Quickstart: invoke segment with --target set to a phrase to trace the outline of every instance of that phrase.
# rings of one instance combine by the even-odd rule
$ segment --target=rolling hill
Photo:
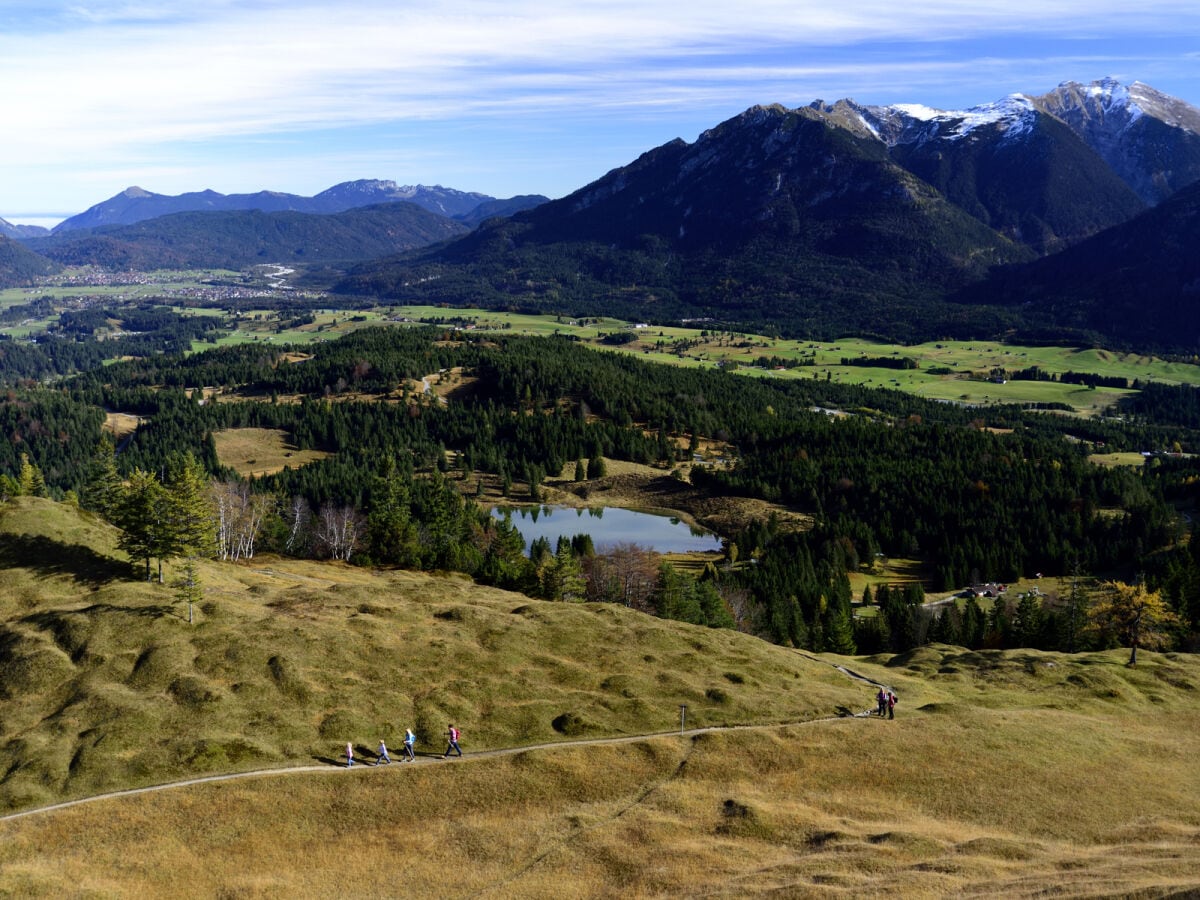
[[[1194,656],[1144,653],[1132,669],[1124,651],[1069,655],[1028,651],[969,651],[935,644],[900,656],[816,657],[729,632],[665,622],[616,606],[545,603],[448,579],[269,558],[242,565],[202,564],[205,599],[191,625],[169,588],[126,581],[128,566],[112,554],[113,533],[67,506],[23,497],[0,510],[0,772],[0,892],[18,894],[327,896],[334,892],[389,893],[433,882],[448,891],[524,897],[581,896],[685,894],[714,896],[903,894],[908,896],[1187,895],[1200,889],[1200,773],[1194,760],[1200,666]],[[408,724],[419,731],[418,764],[344,770],[337,754],[349,739],[367,761],[380,737],[396,740]],[[259,775],[123,796],[17,818],[8,814],[73,797],[256,769]],[[869,705],[874,681],[892,686],[901,698],[895,722],[853,716]],[[442,762],[438,737],[451,720],[464,730],[466,759]],[[678,735],[680,703],[687,707],[688,734]]]
[[[23,244],[12,238],[0,235],[0,287],[10,287],[31,284],[35,278],[59,271],[60,265],[26,248]]]
[[[828,667],[749,636],[673,623],[610,604],[551,604],[474,584],[468,579],[266,558],[235,566],[200,562],[205,597],[191,626],[171,587],[138,582],[115,545],[115,530],[64,504],[22,497],[0,507],[0,773],[0,807],[12,810],[114,789],[203,774],[307,763],[336,755],[348,740],[369,744],[413,726],[425,751],[436,745],[450,719],[458,723],[476,750],[585,737],[664,731],[678,723],[678,703],[688,703],[693,724],[799,721],[857,701],[863,692]]]

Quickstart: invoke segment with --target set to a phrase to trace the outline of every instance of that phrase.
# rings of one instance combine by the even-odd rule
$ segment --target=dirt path
[[[647,740],[677,737],[688,738],[709,733],[792,728],[849,718],[868,718],[874,710],[841,714],[783,723],[715,726],[604,738],[595,738],[542,743],[474,752],[444,762],[439,754],[420,754],[411,765],[458,764],[469,761],[490,759],[536,751],[595,746],[628,744]],[[224,782],[242,779],[300,774],[344,772],[348,775],[381,768],[406,768],[402,758],[385,767],[362,763],[353,767],[325,764],[260,769],[237,773],[212,775],[143,787],[110,792],[0,816],[0,823],[52,812],[89,803],[216,782]],[[872,685],[881,684],[839,665],[830,664],[848,677]],[[815,662],[829,664],[803,652],[802,655]]]

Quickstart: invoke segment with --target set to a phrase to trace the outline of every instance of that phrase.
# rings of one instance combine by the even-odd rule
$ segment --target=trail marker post
[[[685,730],[686,716],[687,707],[686,704],[680,704],[680,727],[681,737]]]

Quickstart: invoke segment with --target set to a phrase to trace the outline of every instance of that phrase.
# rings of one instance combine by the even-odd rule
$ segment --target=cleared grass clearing
[[[144,418],[133,414],[116,412],[106,412],[104,428],[110,433],[119,439],[133,433],[144,420]]]
[[[1089,460],[1097,465],[1108,467],[1125,467],[1142,468],[1148,460],[1139,452],[1130,452],[1120,452],[1089,455]]]
[[[289,443],[285,432],[273,429],[241,428],[214,432],[213,437],[218,457],[222,465],[230,467],[244,477],[255,477],[277,473],[287,467],[296,468],[330,456],[327,452],[315,450],[302,450]]]

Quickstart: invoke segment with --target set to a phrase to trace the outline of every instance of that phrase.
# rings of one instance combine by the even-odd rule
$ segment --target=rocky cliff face
[[[1127,86],[1113,79],[1102,79],[1086,85],[1067,81],[1049,93],[1031,99],[1038,107],[1066,123],[1147,203],[1156,204],[1180,189],[1200,179],[1200,109],[1137,81]]]

